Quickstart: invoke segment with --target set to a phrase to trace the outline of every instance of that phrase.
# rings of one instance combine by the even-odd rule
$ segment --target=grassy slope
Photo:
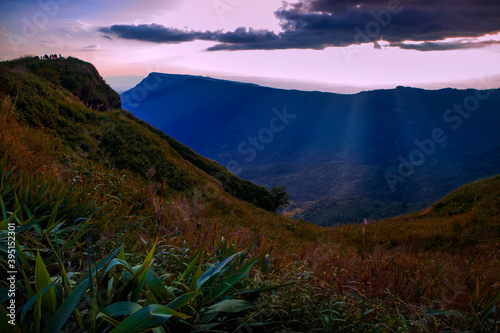
[[[98,113],[90,111],[81,105],[70,102],[71,96],[62,96],[63,91],[57,89],[58,83],[50,82],[39,76],[29,76],[48,70],[59,73],[61,85],[80,98],[84,105],[107,105],[112,107],[122,105],[114,100],[120,97],[104,83],[93,66],[74,58],[45,61],[27,58],[5,63],[1,94],[15,97],[20,119],[31,126],[41,127],[54,131],[61,136],[75,148],[76,146],[91,158],[104,160],[119,169],[127,169],[143,175],[151,168],[155,168],[155,179],[161,181],[166,178],[167,184],[177,190],[190,189],[195,184],[203,183],[198,179],[192,179],[186,171],[193,169],[177,161],[179,159],[190,163],[218,180],[226,192],[238,198],[270,211],[274,209],[269,191],[264,188],[238,178],[216,163],[200,156],[190,149],[133,116],[128,112],[118,109],[114,112]],[[73,77],[79,78],[76,90],[64,84]],[[88,92],[82,97],[80,93],[82,89]],[[100,106],[93,108],[101,111]]]
[[[500,174],[493,177],[477,181],[464,186],[453,192],[424,211],[381,221],[371,224],[367,228],[367,239],[369,234],[369,239],[365,240],[366,246],[371,247],[382,245],[389,249],[403,246],[416,251],[424,251],[428,250],[454,252],[460,253],[482,245],[495,244],[500,238]],[[359,227],[351,225],[335,229],[339,239],[349,242],[359,241]]]
[[[148,125],[122,110],[99,112],[86,107],[81,101],[66,90],[43,78],[29,72],[24,66],[20,66],[18,61],[0,65],[0,100],[8,99],[14,109],[13,116],[19,123],[52,135],[62,144],[62,152],[74,153],[81,159],[86,159],[122,174],[125,170],[132,172],[140,181],[148,181],[155,186],[157,194],[164,183],[163,190],[166,198],[175,198],[182,197],[191,204],[201,202],[204,210],[197,215],[211,219],[231,219],[233,225],[241,224],[254,230],[264,229],[270,233],[282,224],[293,225],[294,233],[311,235],[312,239],[320,233],[320,229],[310,224],[287,219],[246,204],[234,197],[242,197],[268,208],[269,194],[265,189],[239,179],[214,162],[204,158]],[[52,61],[32,60],[44,64]],[[65,59],[57,59],[54,63],[62,63]]]
[[[95,241],[102,245],[101,257],[124,241],[130,254],[145,252],[145,244],[151,244],[157,236],[171,246],[183,246],[185,241],[196,249],[203,241],[213,245],[220,236],[237,237],[244,246],[254,243],[261,249],[270,249],[272,256],[273,280],[298,282],[295,286],[264,298],[261,306],[271,319],[283,322],[277,329],[311,331],[347,331],[372,329],[381,323],[394,328],[408,323],[433,331],[451,326],[466,329],[475,324],[457,317],[426,315],[428,309],[451,309],[461,311],[467,319],[474,316],[470,306],[474,299],[485,302],[498,290],[500,277],[498,268],[500,229],[500,177],[494,177],[465,186],[425,211],[369,224],[365,227],[353,225],[324,229],[305,223],[284,218],[247,204],[222,191],[220,183],[196,166],[198,157],[187,148],[174,149],[175,141],[168,141],[156,131],[121,111],[97,112],[86,107],[69,92],[23,69],[0,66],[1,99],[0,130],[0,153],[8,155],[10,166],[15,165],[26,181],[49,182],[55,193],[69,187],[76,191],[75,205],[100,207],[107,219]],[[477,297],[474,289],[476,278],[479,286]],[[53,206],[48,205],[46,211],[53,211]]]
[[[190,148],[186,146],[145,122],[137,118],[129,112],[125,112],[124,115],[147,128],[154,134],[168,142],[170,146],[178,152],[182,158],[189,162],[209,175],[219,180],[225,191],[242,200],[256,205],[267,210],[272,211],[273,207],[268,191],[264,187],[258,186],[246,180],[239,178],[228,172],[226,168],[211,160],[203,157],[199,155]]]

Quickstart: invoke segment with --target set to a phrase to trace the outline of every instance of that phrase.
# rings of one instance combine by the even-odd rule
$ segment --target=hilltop
[[[131,114],[120,108],[121,102],[118,94],[105,83],[93,66],[80,60],[71,57],[67,59],[44,60],[26,58],[3,63],[2,89],[0,96],[10,96],[20,111],[17,116],[32,127],[53,131],[64,139],[64,143],[88,157],[120,169],[127,169],[144,176],[151,167],[155,171],[152,177],[159,182],[165,180],[168,188],[185,191],[193,190],[193,184],[200,185],[200,170],[217,179],[225,191],[236,197],[268,210],[273,210],[272,199],[269,192],[265,188],[240,179],[229,173],[225,168],[210,160],[202,157],[189,148],[145,123],[137,119]],[[44,74],[51,70],[56,78],[47,79]],[[73,80],[81,80],[74,86],[64,84]],[[89,108],[96,111],[109,110],[105,113],[90,112]],[[107,110],[104,106],[115,107]],[[73,96],[77,96],[78,103]],[[189,171],[199,169],[194,172]]]
[[[3,63],[12,68],[24,68],[36,75],[47,80],[56,86],[61,86],[79,98],[81,102],[90,108],[100,111],[104,111],[121,108],[121,100],[119,95],[104,82],[94,66],[90,66],[86,63],[76,58],[71,57],[54,59],[43,61],[34,57],[26,57]]]
[[[278,89],[197,76],[151,73],[143,82],[121,95],[125,109],[192,148],[198,153],[226,166],[228,170],[243,178],[267,187],[284,186],[294,202],[286,211],[292,216],[325,226],[371,220],[394,216],[424,208],[461,186],[475,180],[500,173],[500,134],[496,125],[500,120],[500,90],[446,89],[432,91],[406,87],[384,90],[367,91],[351,95]],[[437,143],[432,140],[435,129],[440,135]]]
[[[419,331],[465,330],[498,331],[499,273],[498,269],[500,229],[500,176],[487,178],[463,187],[422,211],[367,224],[325,228],[281,216],[265,209],[269,191],[238,178],[216,163],[201,156],[179,142],[119,108],[101,109],[99,105],[112,104],[113,92],[102,94],[102,103],[90,104],[58,82],[30,69],[50,67],[58,74],[66,60],[75,62],[101,84],[105,85],[92,64],[73,59],[39,60],[26,58],[0,64],[0,226],[1,258],[0,331],[38,331],[110,331],[138,332],[147,330],[185,332],[217,330],[222,331],[288,332]],[[7,269],[8,225],[16,225],[16,327],[9,326]]]

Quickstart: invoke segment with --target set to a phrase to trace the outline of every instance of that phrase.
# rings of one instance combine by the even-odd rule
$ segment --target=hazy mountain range
[[[296,216],[323,225],[386,217],[422,208],[465,183],[500,172],[500,109],[500,90],[467,90],[445,89],[432,91],[402,87],[390,90],[378,90],[349,95],[268,88],[255,85],[193,76],[152,73],[137,86],[121,95],[124,109],[192,148],[197,152],[224,165],[234,174],[266,187],[285,186],[294,203],[287,209]]]

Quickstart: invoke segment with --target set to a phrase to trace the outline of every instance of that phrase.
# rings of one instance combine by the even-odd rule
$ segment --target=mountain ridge
[[[461,88],[451,87],[447,87],[432,89],[403,85],[399,85],[393,88],[380,88],[368,89],[353,93],[346,93],[326,91],[316,90],[304,90],[297,88],[284,88],[274,87],[263,84],[234,80],[233,79],[217,78],[205,75],[183,74],[156,72],[150,72],[146,77],[141,80],[142,81],[151,77],[153,78],[158,75],[160,76],[164,75],[166,76],[205,79],[208,81],[220,81],[229,83],[259,87],[268,89],[312,93],[328,94],[349,96],[372,92],[387,91],[391,91],[397,89],[411,89],[423,91],[430,91],[435,92],[452,90],[450,91],[471,91],[482,90],[487,91],[496,90],[500,90],[500,85],[496,88],[492,88],[484,89],[460,87]],[[140,86],[142,82],[140,82],[128,90],[133,90],[136,86]],[[125,92],[124,90],[121,94]]]
[[[346,218],[353,222],[364,218],[376,219],[420,209],[466,183],[499,172],[497,165],[500,138],[493,124],[500,120],[496,106],[500,104],[500,89],[483,90],[448,88],[430,91],[418,88],[404,87],[363,92],[352,95],[279,89],[196,76],[152,73],[147,80],[122,95],[124,106],[137,116],[186,144],[199,153],[224,165],[232,172],[255,183],[268,187],[285,185],[297,207],[308,202],[330,198],[334,200],[345,199],[352,203],[358,198],[375,202],[384,201],[390,207],[401,207],[394,210],[374,210],[368,216],[353,214]],[[442,128],[446,141],[436,145],[430,157],[425,155],[423,165],[418,165],[409,177],[398,176],[398,167],[403,159],[419,155],[420,147],[415,142],[428,142],[434,130]],[[447,114],[448,110],[473,98],[477,95],[490,94],[489,99],[479,101],[479,111],[470,116],[457,118],[457,113]],[[333,224],[346,219],[334,214],[328,223]],[[291,117],[280,124],[280,114]],[[324,224],[311,215],[307,212],[313,222]],[[273,169],[290,170],[273,174]],[[461,169],[471,170],[468,174],[460,174]],[[331,163],[344,166],[333,168]]]

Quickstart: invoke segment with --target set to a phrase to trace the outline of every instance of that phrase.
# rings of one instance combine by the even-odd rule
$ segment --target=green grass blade
[[[36,263],[35,270],[35,287],[37,292],[41,293],[43,289],[47,286],[51,284],[51,278],[41,257],[39,251],[37,251]],[[57,304],[57,300],[54,288],[52,286],[42,297],[42,306],[46,309],[52,314],[56,310]]]
[[[203,245],[193,256],[187,264],[186,268],[181,275],[181,281],[186,279],[186,277],[190,275],[193,271],[198,263],[202,258],[205,251],[205,245]]]
[[[487,318],[491,313],[497,303],[500,302],[500,290],[495,296],[479,313],[480,316],[483,320]]]
[[[3,223],[7,223],[8,218],[7,215],[7,210],[4,202],[1,196],[0,197],[0,205],[2,209]],[[6,225],[5,228],[7,227]]]
[[[191,282],[189,290],[190,292],[198,290],[197,289],[197,282],[200,277],[202,273],[202,266],[200,265],[198,265],[197,269],[196,269],[192,279]]]

